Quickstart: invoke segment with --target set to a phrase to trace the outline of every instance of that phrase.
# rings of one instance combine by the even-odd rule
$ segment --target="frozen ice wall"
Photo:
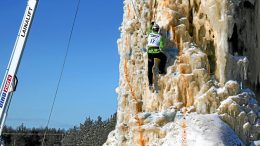
[[[229,56],[246,56],[248,60],[248,68],[247,73],[248,77],[247,84],[260,90],[259,85],[260,63],[259,57],[260,53],[259,45],[260,43],[258,37],[260,35],[260,31],[259,27],[260,23],[260,2],[256,0],[243,0],[237,1],[233,0],[234,1],[230,6],[230,12],[233,16],[229,18],[229,23],[228,27],[229,29],[228,34],[229,52]],[[227,75],[229,79],[233,79],[233,75],[230,71]],[[234,69],[230,65],[228,65],[231,70]]]
[[[162,127],[174,122],[176,112],[180,110],[185,111],[189,113],[194,112],[201,114],[207,114],[218,113],[220,118],[230,126],[245,143],[260,139],[260,130],[259,107],[254,98],[254,94],[250,89],[246,89],[246,83],[256,84],[260,66],[257,55],[259,54],[257,34],[259,33],[259,28],[255,27],[260,23],[258,7],[259,3],[252,0],[150,0],[124,0],[124,13],[122,25],[120,28],[121,36],[118,40],[118,49],[120,57],[120,75],[119,86],[116,90],[118,97],[117,123],[116,128],[109,136],[107,141],[104,145],[155,145],[159,142],[167,141],[170,132]],[[155,64],[154,70],[155,90],[151,91],[148,87],[147,68],[147,53],[145,52],[147,36],[146,32],[152,20],[161,26],[160,32],[166,39],[166,45],[164,53],[168,56],[167,69],[167,74],[162,76],[158,74],[158,69]]]

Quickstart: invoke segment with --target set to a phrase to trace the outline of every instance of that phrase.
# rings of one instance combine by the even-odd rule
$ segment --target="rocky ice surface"
[[[202,146],[204,145],[211,146],[215,145],[219,146],[226,145],[230,146],[235,145],[239,145],[243,146],[245,145],[228,125],[221,120],[217,114],[208,114],[204,115],[195,113],[187,114],[184,120],[183,114],[178,112],[174,114],[175,116],[169,121],[164,117],[165,112],[160,113],[143,113],[143,115],[139,115],[144,119],[144,124],[142,127],[145,135],[149,136],[149,143],[145,143],[145,145],[159,146],[182,145]],[[116,136],[118,133],[116,129],[115,131],[111,132],[105,145],[121,145],[121,143],[117,143],[121,140],[116,138],[121,136]],[[127,145],[131,145],[131,142],[125,144]]]
[[[255,100],[256,96],[250,87],[259,83],[259,61],[257,57],[260,53],[258,47],[259,42],[257,37],[260,31],[256,26],[260,23],[259,10],[260,2],[251,0],[148,0],[124,0],[124,18],[120,28],[121,36],[118,40],[118,49],[120,57],[120,75],[119,86],[116,90],[118,97],[117,123],[115,131],[111,132],[105,145],[118,145],[122,146],[145,145],[153,146],[162,145],[247,145],[258,145],[260,138],[260,108]],[[156,64],[153,70],[155,83],[154,92],[148,89],[147,66],[147,54],[145,50],[147,36],[146,31],[152,20],[162,27],[160,32],[166,39],[166,46],[164,52],[168,56],[167,67],[167,75],[158,75],[158,68]]]
[[[175,122],[170,122],[162,127],[161,127],[165,132],[166,133],[165,137],[157,141],[153,141],[153,145],[171,146],[169,145],[183,145],[183,144],[195,146],[210,145],[244,145],[242,141],[234,133],[230,127],[220,120],[216,114],[202,115],[201,115],[193,113],[191,114],[186,116],[186,119],[181,118],[181,119],[176,118]],[[185,125],[186,123],[186,127],[183,126],[184,123],[183,120],[186,120]],[[185,140],[186,142],[183,141]]]

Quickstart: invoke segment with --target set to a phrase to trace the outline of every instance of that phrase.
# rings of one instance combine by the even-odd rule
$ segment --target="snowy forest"
[[[42,145],[43,136],[46,130],[46,135],[43,146],[76,146],[74,145],[81,146],[94,146],[92,145],[98,146],[102,145],[106,140],[108,135],[111,131],[115,129],[116,119],[116,112],[113,116],[112,114],[111,117],[103,121],[100,116],[95,120],[91,119],[90,117],[86,118],[85,122],[80,124],[79,126],[75,126],[67,130],[61,129],[51,128],[45,129],[47,128],[28,128],[23,124],[22,124],[16,128],[5,126],[4,128],[2,140],[6,146],[38,146]]]

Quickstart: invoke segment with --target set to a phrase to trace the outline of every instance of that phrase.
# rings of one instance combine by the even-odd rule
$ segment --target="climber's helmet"
[[[159,25],[158,24],[154,24],[152,28],[153,32],[159,32]]]

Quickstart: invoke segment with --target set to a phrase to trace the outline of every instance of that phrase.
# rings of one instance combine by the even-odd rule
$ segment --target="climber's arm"
[[[150,25],[147,29],[147,35],[149,35],[152,31],[152,25]]]
[[[160,50],[163,50],[165,46],[165,38],[163,37],[161,37],[160,42],[160,48],[159,46]]]
[[[151,22],[150,26],[147,28],[147,35],[148,35],[152,32],[152,28],[154,24],[154,22]]]

